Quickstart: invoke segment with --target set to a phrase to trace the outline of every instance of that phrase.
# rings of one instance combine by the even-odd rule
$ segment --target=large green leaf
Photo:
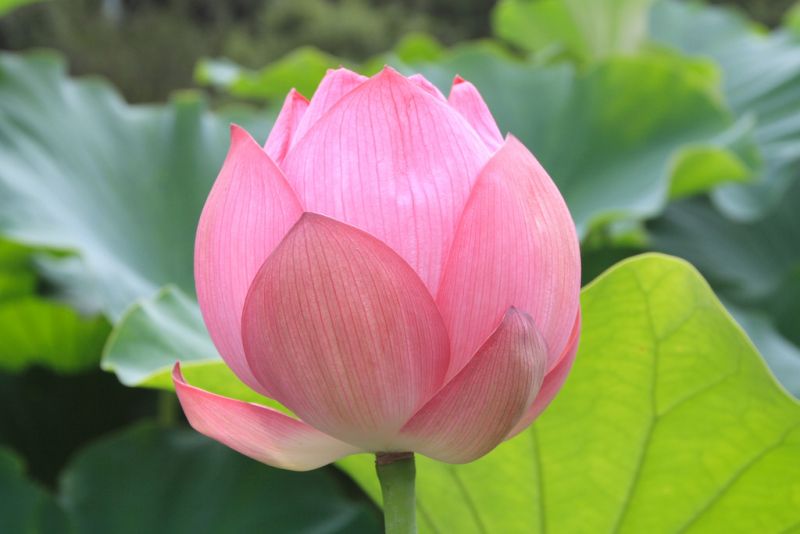
[[[348,488],[348,480],[339,478],[333,469],[323,469],[307,473],[296,473],[271,468],[257,463],[188,429],[162,429],[150,424],[143,424],[96,443],[81,452],[64,472],[60,487],[60,501],[67,512],[76,532],[106,534],[146,533],[289,532],[293,533],[380,532],[380,516],[370,503]]]
[[[581,60],[594,60],[614,54],[632,52],[638,49],[646,34],[648,8],[653,0],[503,0],[495,8],[493,15],[493,28],[497,36],[527,51],[537,52],[549,48],[558,47],[568,54]]]
[[[652,9],[650,31],[653,39],[689,54],[711,58],[720,65],[723,75],[723,89],[728,102],[737,114],[753,116],[756,120],[755,137],[766,164],[759,181],[744,185],[733,185],[714,192],[715,203],[730,216],[742,219],[755,219],[770,211],[800,176],[798,169],[800,162],[800,35],[783,30],[766,33],[754,27],[749,21],[733,10],[696,3],[662,0]]]
[[[50,54],[39,53],[23,56],[0,54],[0,233],[22,242],[80,253],[83,268],[76,274],[52,269],[53,274],[70,275],[68,282],[75,292],[93,297],[107,314],[116,319],[135,298],[153,293],[164,283],[173,283],[192,294],[192,253],[195,228],[198,215],[229,144],[226,121],[210,114],[197,96],[185,93],[166,106],[128,106],[107,84],[93,80],[77,81],[66,78],[62,62]],[[265,119],[254,134],[263,136],[269,124]]]
[[[563,390],[534,426],[471,465],[453,466],[420,458],[418,464],[419,519],[423,532],[593,532],[667,533],[678,532],[772,533],[797,532],[800,527],[800,405],[777,385],[749,340],[729,316],[699,274],[684,261],[657,255],[646,255],[622,262],[582,291],[584,321],[578,358]],[[348,457],[339,463],[379,502],[379,490],[368,457]]]

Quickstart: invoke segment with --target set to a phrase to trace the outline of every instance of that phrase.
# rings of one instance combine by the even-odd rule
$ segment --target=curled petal
[[[322,80],[313,96],[307,109],[297,127],[291,146],[295,146],[298,141],[332,108],[347,94],[366,81],[366,77],[344,68],[330,69]]]
[[[451,106],[461,113],[472,126],[489,149],[495,152],[503,143],[503,137],[488,107],[475,86],[457,75],[454,80],[448,100]]]
[[[254,276],[267,257],[302,213],[299,203],[280,170],[247,132],[236,126],[231,126],[231,145],[227,158],[207,200],[199,222],[195,245],[195,278],[199,304],[212,339],[224,359],[241,380],[257,391],[268,394],[252,375],[245,358],[241,338],[241,315],[247,291]]]
[[[400,427],[442,384],[448,361],[448,336],[434,303],[418,276],[395,252],[373,237],[353,227],[319,215],[306,213],[265,263],[253,282],[243,313],[243,335],[245,351],[252,370],[275,398],[311,425],[335,437],[373,451],[387,450]]]
[[[440,279],[442,267],[450,248],[458,219],[477,175],[489,157],[488,150],[465,120],[445,102],[433,96],[393,70],[386,68],[343,98],[290,152],[283,165],[286,175],[307,210],[327,215],[361,228],[386,243],[407,261],[434,295]]]
[[[309,104],[308,100],[293,88],[287,96],[280,112],[265,144],[264,149],[276,164],[280,165],[289,149],[293,138],[300,122]]]
[[[569,338],[577,312],[580,286],[580,258],[575,227],[565,203],[554,183],[527,149],[513,137],[509,138],[482,171],[463,214],[437,297],[437,303],[450,333],[452,355],[448,376],[453,376],[466,364],[509,307],[515,307],[530,314],[547,343],[551,367],[563,351]]]
[[[402,428],[402,436],[412,439],[412,449],[435,459],[451,463],[463,463],[472,461],[487,453],[502,441],[521,416],[538,391],[545,373],[547,364],[547,346],[529,316],[511,308],[497,329],[465,367]]]
[[[311,470],[328,464],[342,457],[362,451],[353,446],[335,439],[298,420],[270,408],[217,395],[188,384],[181,374],[180,367],[177,363],[173,371],[173,381],[182,407],[191,425],[199,432],[255,460],[276,467],[297,471]]]
[[[544,410],[550,403],[562,387],[569,373],[575,358],[579,344],[580,318],[580,313],[574,324],[573,332],[567,346],[559,359],[545,377],[541,388],[534,401],[506,438],[509,439],[527,428]]]

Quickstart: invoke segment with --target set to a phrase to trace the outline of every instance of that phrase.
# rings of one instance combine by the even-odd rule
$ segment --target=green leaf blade
[[[800,405],[778,386],[744,332],[734,322],[693,267],[681,260],[652,254],[623,261],[584,289],[582,297],[584,324],[578,358],[564,389],[533,427],[476,462],[462,466],[451,466],[421,458],[418,462],[420,521],[430,533],[455,524],[459,532],[751,532],[778,533],[797,526],[800,494]],[[352,457],[339,464],[359,482],[367,478],[368,468],[365,458]],[[366,490],[374,495],[371,481]]]

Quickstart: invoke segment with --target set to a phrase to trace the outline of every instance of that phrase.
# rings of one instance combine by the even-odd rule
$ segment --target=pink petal
[[[527,149],[513,137],[509,138],[481,173],[462,217],[436,301],[450,333],[452,354],[448,376],[452,376],[460,370],[490,333],[507,309],[512,306],[529,313],[547,342],[551,365],[562,352],[568,341],[577,311],[580,286],[580,258],[575,227],[565,203],[554,183]]]
[[[387,68],[343,98],[287,156],[284,167],[287,176],[307,210],[327,215],[361,228],[388,244],[411,265],[434,294],[438,285],[443,264],[447,256],[458,219],[477,175],[489,157],[489,152],[466,121],[447,105],[393,70]]]
[[[463,463],[472,461],[487,453],[502,441],[521,416],[540,388],[547,367],[547,346],[528,315],[511,308],[497,329],[470,361],[451,381],[404,426],[402,434],[413,439],[411,449],[438,460],[453,463]]]
[[[461,113],[473,127],[492,152],[496,151],[503,143],[503,137],[488,107],[475,86],[457,75],[454,80],[448,100],[451,106]]]
[[[328,464],[344,456],[360,452],[358,448],[330,437],[307,424],[270,408],[217,395],[188,384],[182,375],[179,364],[173,368],[173,381],[183,410],[192,427],[199,432],[255,460],[276,467],[297,471],[311,470]]]
[[[574,361],[578,347],[581,320],[579,312],[568,344],[555,366],[546,374],[541,388],[534,401],[506,438],[509,439],[527,428],[547,407],[562,387],[568,375]]]
[[[265,144],[264,149],[267,153],[277,165],[281,164],[287,153],[291,144],[293,137],[304,114],[309,105],[308,100],[293,88],[287,96],[280,112]]]
[[[421,74],[417,73],[408,77],[408,80],[414,83],[427,92],[443,101],[446,101],[445,97],[437,87],[429,81]]]
[[[416,409],[441,386],[448,362],[448,342],[445,328],[431,296],[415,273],[395,252],[367,233],[323,216],[306,213],[265,263],[253,283],[246,301],[243,317],[244,348],[254,373],[267,387],[272,396],[314,427],[338,438],[371,450],[387,450],[395,434]]]
[[[332,108],[347,94],[365,82],[368,78],[344,68],[330,69],[320,83],[311,100],[309,107],[298,125],[297,129],[292,141],[292,147]]]
[[[242,381],[257,391],[267,394],[263,387],[256,381],[245,358],[241,338],[241,315],[247,291],[254,276],[267,257],[303,212],[296,197],[280,171],[262,149],[246,131],[237,126],[231,126],[231,146],[224,164],[207,200],[199,222],[195,246],[195,279],[199,303],[212,339],[226,362]]]

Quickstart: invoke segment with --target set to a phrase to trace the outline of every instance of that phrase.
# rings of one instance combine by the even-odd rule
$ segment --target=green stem
[[[158,394],[157,415],[157,419],[160,425],[164,427],[174,427],[178,420],[178,404],[176,394],[171,391],[160,391]]]
[[[385,534],[416,534],[415,479],[415,463],[413,453],[408,452],[404,453],[376,453],[376,469],[382,491],[385,528]]]

